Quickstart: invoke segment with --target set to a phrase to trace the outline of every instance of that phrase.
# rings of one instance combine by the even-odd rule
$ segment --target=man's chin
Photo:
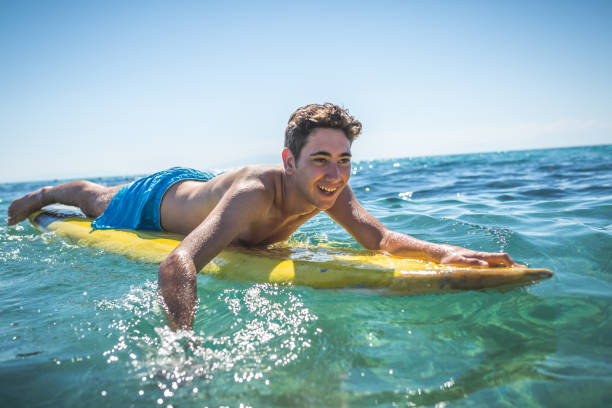
[[[324,211],[330,209],[335,203],[337,197],[334,198],[330,200],[320,201],[316,204],[316,206],[319,210]]]

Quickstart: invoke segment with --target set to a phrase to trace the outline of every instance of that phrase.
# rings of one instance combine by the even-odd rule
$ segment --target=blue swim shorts
[[[91,224],[93,229],[130,229],[163,231],[160,222],[160,205],[166,191],[175,183],[182,180],[197,180],[208,181],[214,177],[215,173],[179,167],[174,167],[140,179],[121,188],[115,195],[102,215],[95,219]]]

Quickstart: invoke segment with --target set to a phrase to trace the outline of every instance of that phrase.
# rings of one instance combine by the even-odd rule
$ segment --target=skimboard
[[[314,246],[295,245],[286,243],[258,249],[230,247],[223,251],[199,272],[227,280],[243,280],[282,284],[304,285],[316,288],[356,288],[371,289],[392,294],[423,294],[462,290],[472,290],[530,284],[550,277],[554,274],[551,270],[511,267],[490,268],[442,265],[421,259],[399,258],[383,254],[322,245]],[[160,263],[182,240],[184,236],[163,232],[118,229],[114,230],[92,230],[91,220],[74,211],[64,208],[54,208],[40,210],[29,217],[31,224],[40,231],[52,231],[59,236],[81,245],[95,248],[147,262]]]

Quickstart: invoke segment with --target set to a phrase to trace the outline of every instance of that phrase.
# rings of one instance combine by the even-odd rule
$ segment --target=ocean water
[[[429,241],[450,243],[486,251],[507,251],[520,263],[552,269],[555,277],[528,287],[419,296],[389,297],[338,290],[225,281],[201,275],[198,279],[199,308],[192,333],[171,333],[165,325],[165,318],[156,297],[157,266],[70,244],[49,233],[40,234],[26,222],[8,228],[5,219],[9,202],[25,193],[56,181],[0,184],[0,387],[1,407],[283,407],[462,406],[587,407],[612,406],[612,145],[603,146],[355,162],[350,183],[364,206],[391,228]],[[356,247],[355,241],[323,214],[305,224],[291,239],[311,243],[329,240]],[[130,181],[133,177],[94,179],[109,185]]]

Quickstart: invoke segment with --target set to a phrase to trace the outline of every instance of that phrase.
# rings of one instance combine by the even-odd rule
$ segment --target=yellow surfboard
[[[302,285],[318,288],[363,288],[380,290],[391,293],[420,294],[527,284],[551,277],[553,272],[546,269],[514,268],[490,268],[441,265],[436,263],[418,259],[399,258],[377,253],[324,246],[303,246],[287,244],[280,244],[262,249],[250,249],[231,247],[223,251],[202,269],[201,273],[228,280],[245,280],[259,282]],[[181,242],[183,236],[164,232],[125,230],[91,230],[91,220],[64,209],[44,209],[33,214],[29,218],[34,227],[41,231],[53,231],[59,236],[77,243],[146,262],[159,263]]]

